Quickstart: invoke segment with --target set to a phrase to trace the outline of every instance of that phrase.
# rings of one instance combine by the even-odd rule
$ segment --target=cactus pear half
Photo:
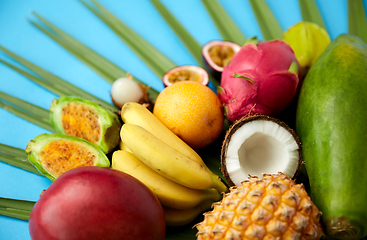
[[[226,115],[229,121],[233,121],[251,115],[261,114],[271,116],[275,116],[287,107],[292,101],[296,93],[301,73],[299,64],[293,51],[289,45],[283,41],[279,40],[275,40],[266,42],[260,42],[256,40],[251,40],[242,47],[234,56],[229,64],[225,66],[222,75],[220,88],[218,86],[218,95],[225,108]]]

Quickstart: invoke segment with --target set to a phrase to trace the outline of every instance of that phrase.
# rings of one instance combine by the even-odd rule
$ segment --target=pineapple
[[[320,222],[321,213],[313,203],[304,188],[303,184],[297,184],[286,175],[282,173],[276,174],[264,174],[262,178],[250,176],[248,180],[244,181],[241,186],[231,188],[229,193],[224,196],[221,202],[215,203],[213,211],[204,214],[204,220],[195,226],[198,230],[197,237],[198,240],[214,239],[233,240],[253,240],[298,239],[302,240],[315,239],[320,239],[324,234]]]

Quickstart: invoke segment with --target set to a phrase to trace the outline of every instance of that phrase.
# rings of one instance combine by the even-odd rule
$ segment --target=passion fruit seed
[[[211,47],[210,47],[208,52],[210,57],[215,64],[221,67],[223,67],[227,65],[233,57],[235,53],[235,52],[231,46],[222,45],[224,46],[219,45],[215,45]]]
[[[177,71],[169,75],[168,80],[170,83],[174,83],[182,81],[192,81],[199,82],[201,81],[199,75],[195,72],[190,70],[184,69],[183,70]]]
[[[49,172],[52,175],[56,177],[60,176],[63,173],[77,167],[84,166],[93,166],[97,158],[96,154],[84,147],[81,143],[75,142],[68,140],[58,140],[50,143],[43,148],[39,156],[41,164],[44,166],[45,170]]]
[[[220,81],[223,70],[225,66],[227,66],[232,59],[235,55],[241,48],[239,44],[228,41],[213,40],[205,44],[202,48],[201,54],[202,54],[203,61],[205,68],[211,76]]]
[[[84,139],[98,146],[105,153],[111,152],[118,144],[120,140],[119,136],[119,132],[122,123],[116,114],[110,110],[104,108],[98,104],[92,101],[78,97],[62,96],[58,99],[54,99],[50,107],[50,121],[57,133],[73,136]]]
[[[66,172],[72,169],[83,166],[93,166],[110,167],[110,161],[101,149],[87,140],[68,135],[55,133],[53,134],[43,134],[39,135],[29,142],[25,150],[28,156],[29,162],[36,167],[38,171],[53,181]]]
[[[209,81],[209,76],[207,72],[202,68],[198,66],[190,65],[186,65],[184,66],[180,66],[173,68],[164,74],[163,78],[162,79],[164,86],[167,87],[175,83],[180,82],[190,81],[193,82],[198,82],[204,85],[208,85]]]
[[[99,121],[99,116],[96,110],[89,106],[84,104],[78,103],[69,103],[62,108],[62,125],[65,131],[65,134],[82,138],[91,142],[97,145],[101,138],[101,134],[102,130]]]

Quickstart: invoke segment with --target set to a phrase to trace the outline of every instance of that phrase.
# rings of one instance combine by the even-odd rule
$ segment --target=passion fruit
[[[201,83],[204,85],[208,85],[209,81],[209,76],[205,69],[202,68],[198,66],[190,65],[184,65],[186,66],[181,66],[173,68],[166,73],[164,75],[162,80],[165,87],[167,87],[173,84],[173,83],[185,81],[193,81]]]
[[[237,52],[240,50],[241,46],[233,42],[217,40],[214,40],[209,42],[202,47],[202,55],[205,67],[206,70],[216,79],[220,80],[223,69],[231,60],[235,54]]]

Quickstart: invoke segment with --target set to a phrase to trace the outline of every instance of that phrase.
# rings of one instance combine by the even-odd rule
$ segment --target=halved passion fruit
[[[209,81],[209,77],[208,74],[205,69],[202,68],[197,66],[191,65],[184,65],[186,66],[182,66],[176,67],[168,71],[163,77],[163,83],[165,87],[172,85],[174,83],[182,81],[194,81],[202,83],[204,85],[208,85]]]
[[[214,40],[209,42],[202,47],[202,55],[205,67],[208,72],[214,77],[219,80],[220,80],[223,69],[231,60],[236,52],[240,50],[241,46],[235,43],[227,41]]]
[[[284,123],[277,119],[263,115],[256,115],[238,121],[233,124],[228,131],[224,140],[221,152],[221,164],[223,174],[231,186],[240,186],[242,181],[246,180],[249,175],[256,176],[262,176],[262,174],[275,174],[281,171],[292,178],[296,176],[299,171],[302,161],[301,146],[300,141],[293,130]]]

